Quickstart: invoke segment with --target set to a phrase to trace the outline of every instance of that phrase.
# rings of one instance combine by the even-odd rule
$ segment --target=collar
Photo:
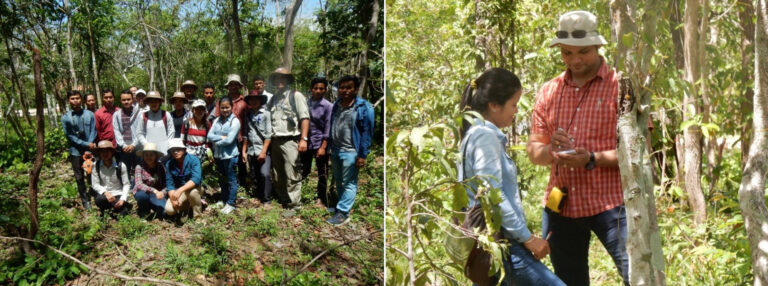
[[[602,80],[606,78],[610,75],[611,69],[607,64],[603,56],[600,56],[600,60],[601,62],[595,77],[585,82],[585,84],[589,82],[598,78]],[[563,79],[564,83],[571,85],[572,77],[571,72],[568,68],[564,73]]]
[[[507,139],[506,135],[496,126],[491,122],[487,120],[482,120],[482,125],[492,130],[502,144],[502,145],[506,145]]]
[[[72,114],[81,115],[83,114],[85,109],[81,108],[81,109],[78,110],[80,111],[75,111],[74,109],[70,109],[70,113]]]
[[[112,164],[109,166],[104,165],[104,161],[103,160],[99,160],[102,167],[111,168],[116,168],[117,166],[117,162],[114,157],[114,155],[112,159]]]

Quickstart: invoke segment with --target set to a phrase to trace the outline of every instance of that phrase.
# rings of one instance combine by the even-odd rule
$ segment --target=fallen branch
[[[89,265],[66,253],[42,242],[37,240],[30,239],[18,237],[10,237],[0,236],[0,239],[17,240],[32,242],[44,245],[45,246],[57,253],[81,265],[86,268],[90,271],[96,272],[98,274],[110,276],[126,281],[138,281],[156,283],[171,285],[176,285],[185,286],[186,284],[182,283],[159,279],[143,277],[133,277],[115,273],[108,272]]]
[[[352,240],[346,241],[344,243],[336,245],[323,251],[306,264],[300,269],[295,273],[287,279],[282,281],[280,285],[285,285],[305,270],[316,261],[327,253],[332,251],[343,246],[347,245],[369,237],[372,235],[384,231],[381,229],[373,231]]]

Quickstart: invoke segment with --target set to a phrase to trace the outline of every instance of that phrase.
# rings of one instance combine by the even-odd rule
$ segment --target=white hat
[[[157,146],[155,143],[151,143],[151,142],[145,145],[142,150],[137,152],[138,157],[142,157],[144,153],[149,152],[153,152],[157,154],[158,158],[163,156],[164,155],[162,152],[158,151]]]
[[[598,34],[597,27],[597,19],[595,15],[586,11],[571,11],[560,16],[558,29],[556,33],[556,37],[550,42],[550,48],[558,44],[564,44],[574,46],[581,46],[604,45],[608,43],[602,36]]]
[[[145,95],[145,96],[147,95],[146,91],[142,89],[138,89],[135,93],[135,95],[141,94],[140,93]]]
[[[192,102],[191,106],[193,110],[194,108],[198,107],[206,107],[206,103],[202,100],[200,99],[196,99]]]
[[[231,74],[227,76],[227,81],[225,85],[225,87],[231,85],[229,84],[234,82],[237,83],[241,86],[243,86],[240,76],[236,74]]]
[[[169,154],[175,149],[179,148],[183,149],[187,149],[186,148],[181,138],[173,138],[168,140],[168,150]]]

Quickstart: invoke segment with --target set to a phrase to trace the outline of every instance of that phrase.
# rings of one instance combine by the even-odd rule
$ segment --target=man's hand
[[[116,203],[114,207],[116,209],[121,209],[125,202],[126,201],[121,199],[121,200]]]
[[[547,256],[550,252],[549,245],[547,241],[541,238],[534,236],[532,236],[530,240],[524,243],[525,248],[531,251],[533,255],[536,259],[540,260]]]
[[[301,139],[299,142],[298,147],[298,151],[301,153],[305,152],[307,149],[307,142],[305,140]]]
[[[257,160],[260,163],[264,163],[266,159],[266,150],[263,149],[261,153],[258,155]]]
[[[115,197],[111,194],[112,193],[106,192],[104,194],[107,199],[109,203],[114,203],[115,199]]]
[[[582,148],[575,148],[575,154],[561,154],[553,151],[552,155],[555,159],[554,158],[555,164],[570,167],[581,168],[586,166],[589,162],[590,154],[586,149]]]
[[[163,199],[164,195],[165,194],[161,191],[159,191],[155,190],[154,193],[156,197],[158,200]]]
[[[550,144],[552,144],[553,150],[556,151],[569,150],[574,148],[573,144],[574,142],[573,136],[572,136],[559,127],[558,130],[552,134]]]
[[[247,162],[247,153],[243,152],[241,156],[242,163],[243,162]]]
[[[136,148],[132,145],[128,145],[124,147],[123,146],[123,151],[127,153],[130,153],[134,151],[135,149]]]
[[[96,146],[96,144],[94,143],[89,143],[89,145],[88,145],[90,150],[95,150]]]
[[[366,163],[366,159],[364,158],[357,157],[356,160],[355,165],[358,169],[364,167]]]
[[[179,192],[175,191],[169,191],[168,194],[168,196],[171,201],[174,208],[178,208],[180,205],[180,203],[178,201],[180,194]]]
[[[319,158],[326,155],[326,149],[321,147],[322,148],[319,148],[316,154],[316,158]]]

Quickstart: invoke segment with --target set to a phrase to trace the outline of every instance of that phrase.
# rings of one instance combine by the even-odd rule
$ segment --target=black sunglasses
[[[575,30],[569,33],[568,31],[561,30],[556,32],[556,37],[560,39],[568,38],[570,33],[570,35],[573,38],[580,39],[586,37],[586,36],[588,32],[584,30]]]

